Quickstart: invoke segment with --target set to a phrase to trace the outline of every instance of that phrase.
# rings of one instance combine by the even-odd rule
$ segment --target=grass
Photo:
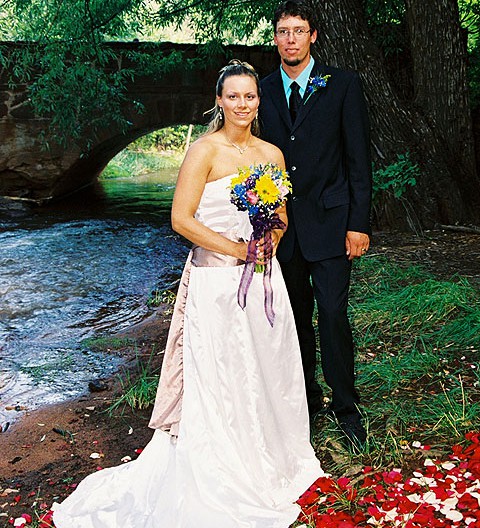
[[[148,306],[153,307],[157,307],[165,304],[173,306],[176,300],[176,293],[168,288],[163,290],[154,290],[151,295],[147,301]],[[168,315],[168,309],[165,313]]]
[[[82,341],[82,345],[87,348],[95,352],[102,352],[104,353],[122,349],[126,347],[130,347],[135,345],[135,341],[133,338],[125,337],[118,337],[105,336],[101,337],[88,338]]]
[[[37,365],[20,365],[18,370],[28,375],[34,382],[46,381],[54,381],[60,370],[70,367],[73,363],[73,358],[70,353],[61,355],[53,361],[52,361]]]
[[[480,366],[477,348],[480,342],[480,296],[475,287],[464,278],[455,276],[448,280],[440,280],[419,266],[401,267],[378,255],[362,259],[356,264],[352,279],[350,314],[357,351],[357,386],[362,398],[362,410],[368,433],[367,443],[362,453],[355,453],[342,447],[339,441],[340,433],[335,423],[327,419],[313,425],[313,441],[325,469],[337,476],[350,472],[352,468],[370,465],[376,468],[399,467],[407,468],[414,465],[420,453],[410,448],[413,441],[431,445],[436,450],[446,450],[454,443],[462,440],[464,434],[477,428],[480,421]]]
[[[118,376],[122,388],[121,395],[114,400],[111,405],[107,408],[107,412],[111,415],[115,412],[120,410],[122,412],[127,406],[134,410],[139,409],[145,409],[154,403],[159,379],[159,369],[153,367],[153,362],[154,348],[146,360],[142,357],[137,355],[137,372],[133,373],[128,369]]]

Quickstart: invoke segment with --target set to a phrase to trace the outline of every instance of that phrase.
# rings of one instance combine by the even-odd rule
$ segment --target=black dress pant
[[[331,408],[337,416],[358,413],[359,397],[354,385],[354,356],[352,334],[347,314],[351,264],[346,255],[314,262],[305,261],[297,242],[291,261],[280,263],[292,306],[301,349],[307,396],[310,413],[318,411],[321,405],[322,391],[316,380],[316,347],[315,332],[312,320],[315,300],[317,304],[321,355],[321,364],[325,380],[332,391],[332,401]]]

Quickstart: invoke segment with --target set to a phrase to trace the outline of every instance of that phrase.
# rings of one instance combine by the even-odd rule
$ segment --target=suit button
[[[293,135],[289,138],[293,141],[295,140],[295,136]]]
[[[292,200],[295,201],[297,200],[297,197],[296,196],[292,196]]]
[[[292,166],[291,169],[293,171],[295,171],[296,170],[296,166]]]

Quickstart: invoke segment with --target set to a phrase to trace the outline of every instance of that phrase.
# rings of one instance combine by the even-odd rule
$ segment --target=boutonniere
[[[317,75],[309,78],[309,82],[306,91],[307,96],[304,102],[305,105],[308,100],[315,92],[321,88],[325,88],[329,79],[332,75]]]

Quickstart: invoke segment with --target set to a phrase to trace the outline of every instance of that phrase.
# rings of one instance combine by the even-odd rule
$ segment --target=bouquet
[[[264,273],[265,311],[269,322],[273,326],[274,315],[273,310],[273,294],[270,285],[272,244],[271,233],[272,229],[285,229],[286,227],[275,211],[285,203],[287,195],[291,190],[291,184],[287,172],[276,164],[270,163],[265,165],[253,165],[249,167],[239,168],[238,175],[231,180],[230,191],[230,201],[236,206],[239,211],[247,211],[253,230],[248,247],[247,259],[242,276],[238,292],[238,301],[243,310],[246,305],[246,297],[254,272]],[[256,242],[264,238],[264,254],[265,264],[256,264]]]

